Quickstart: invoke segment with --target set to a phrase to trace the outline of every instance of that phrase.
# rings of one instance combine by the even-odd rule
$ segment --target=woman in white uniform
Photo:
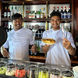
[[[28,58],[29,52],[29,45],[33,45],[34,44],[33,35],[32,31],[28,29],[24,28],[23,28],[22,24],[23,20],[22,19],[22,15],[17,13],[13,15],[12,18],[13,22],[12,20],[14,28],[14,29],[9,32],[8,31],[8,36],[7,40],[4,44],[2,48],[2,51],[1,52],[4,57],[9,57],[10,59],[23,60],[29,60],[29,56]],[[6,50],[9,49],[8,51]]]
[[[75,55],[75,47],[74,43],[73,38],[70,32],[64,31],[64,33],[60,27],[61,19],[61,14],[58,12],[52,12],[50,16],[50,20],[51,18],[50,22],[52,26],[52,29],[45,31],[44,31],[42,39],[43,38],[51,38],[55,40],[57,42],[53,45],[46,45],[46,44],[42,42],[41,44],[43,51],[43,52],[47,53],[46,59],[46,63],[51,64],[62,65],[71,66],[71,63],[69,55]]]

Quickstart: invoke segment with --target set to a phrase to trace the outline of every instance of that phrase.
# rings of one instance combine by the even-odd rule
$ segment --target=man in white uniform
[[[51,38],[55,40],[57,42],[53,45],[48,45],[42,42],[41,44],[43,51],[43,52],[47,53],[46,59],[46,63],[51,64],[62,65],[71,66],[71,62],[70,60],[69,53],[71,55],[75,55],[75,47],[73,39],[71,33],[64,31],[64,33],[60,27],[61,19],[61,14],[58,12],[52,12],[50,17],[51,19],[50,24],[51,22],[52,28],[53,29],[48,30],[43,33],[43,37],[41,38]]]
[[[33,45],[34,43],[32,31],[28,29],[22,27],[22,15],[17,13],[12,16],[12,17],[14,29],[9,32],[8,31],[8,36],[7,40],[4,44],[2,48],[2,51],[1,52],[4,57],[9,57],[10,59],[23,60],[29,60],[29,56],[28,58],[29,52],[28,54],[29,50],[29,45]],[[9,49],[8,51],[6,50]]]

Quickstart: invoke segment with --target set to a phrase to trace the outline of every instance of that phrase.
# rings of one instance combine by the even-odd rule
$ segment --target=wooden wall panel
[[[0,2],[0,27],[1,25],[1,0]]]
[[[74,7],[75,5],[74,10],[75,8],[75,16],[74,14],[75,20],[75,35],[78,35],[78,0],[73,0],[75,1],[74,5],[75,3]]]

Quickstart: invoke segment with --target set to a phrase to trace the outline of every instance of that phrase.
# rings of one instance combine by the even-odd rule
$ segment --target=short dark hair
[[[61,16],[60,12],[58,12],[54,11],[56,12],[51,12],[50,17],[50,18],[54,16],[56,16],[60,17],[61,20]]]
[[[12,15],[12,20],[14,20],[20,18],[22,19],[22,15],[18,13],[16,13]]]

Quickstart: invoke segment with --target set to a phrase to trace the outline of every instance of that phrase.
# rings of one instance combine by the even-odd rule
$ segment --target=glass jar
[[[62,78],[73,78],[73,74],[72,71],[68,70],[64,71],[62,71]]]
[[[60,73],[60,69],[58,68],[54,68],[50,70],[50,78],[61,78]]]
[[[32,64],[28,66],[27,71],[27,77],[30,78],[38,78],[38,65],[32,65]]]
[[[25,66],[23,65],[16,65],[15,77],[21,78],[25,78],[26,73]]]
[[[44,66],[43,66],[39,68],[38,78],[49,78],[49,71],[48,67]]]
[[[0,74],[5,74],[6,72],[6,64],[4,62],[0,62]]]
[[[14,76],[15,74],[16,69],[15,68],[15,64],[11,63],[9,64],[7,64],[7,66],[6,75],[10,76]]]

